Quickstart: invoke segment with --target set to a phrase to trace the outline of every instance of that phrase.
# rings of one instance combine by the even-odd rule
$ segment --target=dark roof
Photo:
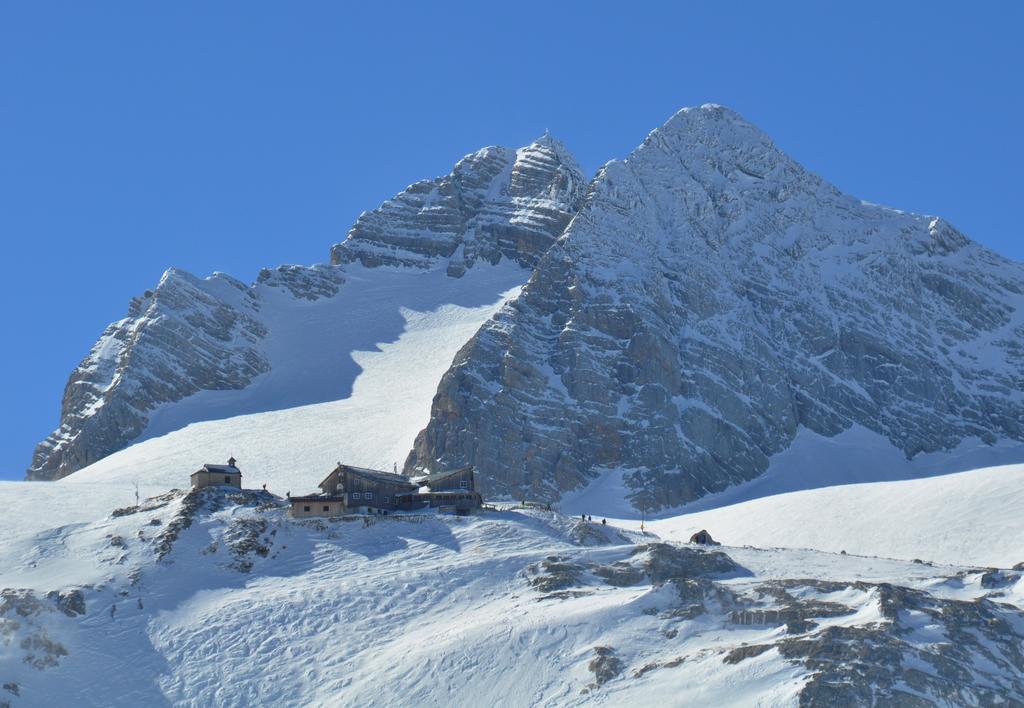
[[[240,471],[237,467],[220,464],[212,464],[208,463],[203,465],[203,468],[193,473],[193,475],[202,472],[209,472],[227,474],[236,474],[241,475]]]
[[[429,474],[416,478],[420,483],[424,483],[428,486],[431,486],[448,478],[457,474],[474,470],[471,465],[456,469],[433,474]]]
[[[398,474],[347,465],[341,465],[343,469],[363,477],[377,481],[392,484],[397,484],[415,487],[416,485],[408,477]]]
[[[293,503],[300,502],[325,502],[344,501],[344,497],[339,495],[317,495],[298,496],[289,497],[288,500]]]
[[[346,470],[364,478],[383,483],[394,484],[412,487],[419,486],[409,478],[403,475],[365,468],[340,464],[317,485],[321,487],[334,475]]]

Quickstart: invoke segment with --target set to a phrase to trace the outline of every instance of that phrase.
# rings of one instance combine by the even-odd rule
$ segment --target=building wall
[[[431,486],[433,492],[454,490],[461,491],[475,491],[475,477],[473,468],[468,468],[454,472],[439,482],[433,483],[428,482]],[[467,483],[464,488],[461,483]]]
[[[344,497],[344,502],[336,502],[341,507],[337,513],[333,508],[329,512],[318,511],[314,508],[307,512],[300,508],[311,504],[304,502],[293,502],[293,513],[296,517],[335,515],[342,513],[373,513],[377,510],[393,511],[398,510],[412,510],[428,507],[457,507],[460,511],[478,508],[481,504],[480,496],[475,491],[474,470],[470,468],[453,473],[432,489],[433,494],[415,494],[418,490],[415,484],[388,481],[365,476],[343,466],[332,471],[320,486],[325,494],[338,495]],[[412,497],[406,496],[400,500],[398,496],[411,494],[416,495]],[[324,502],[313,502],[320,505]]]
[[[478,493],[461,490],[460,491],[420,494],[405,497],[402,509],[411,510],[427,507],[435,508],[448,507],[462,511],[481,507],[481,499]]]
[[[338,494],[341,476],[340,471],[336,468],[326,479],[319,485],[323,493],[331,495]]]
[[[241,488],[241,475],[233,474],[216,473],[204,471],[199,471],[191,476],[192,488],[195,489],[226,484],[237,488]],[[224,480],[229,479],[229,481]]]
[[[383,481],[370,479],[346,470],[342,476],[341,488],[338,493],[344,493],[347,508],[368,507],[391,510],[399,509],[396,499],[397,495],[415,490],[416,486],[409,484],[391,483]],[[367,499],[367,493],[372,495]]]
[[[339,500],[334,500],[328,501],[320,500],[302,501],[292,500],[291,505],[291,515],[296,518],[321,517],[334,517],[343,515],[345,511],[343,502]],[[309,510],[305,510],[308,506]]]

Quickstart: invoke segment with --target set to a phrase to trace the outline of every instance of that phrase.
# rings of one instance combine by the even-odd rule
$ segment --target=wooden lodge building
[[[319,484],[321,494],[289,497],[293,517],[336,516],[347,514],[388,514],[398,511],[412,511],[429,508],[436,508],[443,513],[467,513],[481,506],[481,498],[475,487],[475,476],[472,466],[443,473],[412,478],[397,474],[340,464]]]

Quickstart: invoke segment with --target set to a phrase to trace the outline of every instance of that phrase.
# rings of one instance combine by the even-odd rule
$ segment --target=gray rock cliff
[[[668,508],[755,477],[766,469],[770,456],[788,447],[801,426],[830,437],[857,423],[881,434],[909,455],[949,448],[968,437],[1024,439],[1024,267],[973,243],[941,219],[900,212],[850,198],[785,155],[759,130],[728,109],[711,105],[681,111],[649,136],[626,160],[608,163],[596,177],[575,220],[540,261],[527,287],[467,343],[440,384],[428,426],[419,436],[406,468],[442,468],[471,463],[479,468],[489,493],[551,500],[589,483],[604,471],[623,470],[634,506]]]
[[[270,368],[260,344],[268,332],[260,317],[261,299],[258,290],[222,273],[203,280],[173,267],[165,272],[156,289],[132,300],[126,317],[108,326],[88,355],[71,374],[63,396],[60,426],[36,447],[28,479],[58,479],[122,448],[145,431],[151,412],[159,406],[183,399],[202,390],[242,389]],[[324,267],[305,269],[301,280],[288,268],[265,273],[260,280],[269,287],[291,288],[294,295],[301,282],[310,298],[336,287],[337,274]]]

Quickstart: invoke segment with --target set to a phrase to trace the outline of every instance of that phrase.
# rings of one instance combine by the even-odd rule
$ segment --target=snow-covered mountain
[[[477,465],[491,494],[554,500],[612,472],[625,472],[625,490],[636,507],[665,509],[755,478],[805,429],[830,438],[855,425],[877,432],[907,455],[1024,438],[1024,267],[973,243],[944,221],[868,204],[843,194],[781,152],[766,135],[727,108],[710,105],[681,111],[653,133],[626,160],[609,162],[597,175],[577,216],[539,263],[523,292],[480,330],[441,380],[429,425],[418,439],[407,468]]]
[[[1024,705],[1024,463],[1024,358],[1024,269],[968,241],[943,221],[861,203],[808,173],[732,111],[707,105],[678,113],[625,161],[608,163],[588,187],[568,151],[547,135],[522,149],[487,148],[462,159],[447,177],[418,183],[359,219],[326,264],[268,269],[250,286],[219,273],[204,280],[173,269],[105,333],[68,383],[60,429],[39,446],[30,476],[55,481],[0,484],[0,708],[42,705],[591,705]],[[285,492],[310,492],[336,461],[389,470],[407,456],[410,468],[474,462],[487,496],[557,500],[552,511],[539,504],[501,504],[465,518],[428,514],[298,520],[287,515]],[[238,457],[245,489],[179,490],[199,464]],[[725,545],[702,548],[685,542],[703,528]]]
[[[127,317],[110,325],[67,382],[59,428],[38,446],[27,476],[31,479],[62,478],[136,441],[167,433],[193,422],[343,399],[349,395],[358,367],[349,354],[397,338],[404,324],[401,307],[427,312],[447,304],[474,308],[495,302],[511,285],[507,269],[474,279],[475,288],[441,285],[425,274],[436,270],[458,279],[479,262],[481,267],[495,265],[503,258],[520,268],[515,285],[525,282],[536,259],[564,229],[582,197],[584,179],[572,157],[548,134],[522,149],[489,147],[463,158],[446,178],[416,183],[374,211],[362,214],[345,241],[331,249],[332,265],[288,266],[263,271],[251,286],[220,273],[203,280],[176,269],[167,270],[156,289],[132,301]],[[404,266],[405,278],[393,277],[394,266]],[[353,308],[361,308],[373,318],[353,316]]]
[[[939,219],[906,214],[849,198],[787,157],[765,135],[726,108],[706,106],[682,111],[648,137],[627,160],[606,164],[588,188],[571,154],[548,135],[521,149],[485,148],[462,159],[448,176],[416,183],[372,212],[362,214],[326,265],[267,269],[251,287],[222,274],[203,280],[171,269],[154,291],[134,300],[128,318],[111,325],[68,383],[60,428],[38,446],[29,477],[50,480],[99,462],[110,474],[160,446],[177,455],[228,446],[249,462],[257,452],[267,480],[290,458],[324,464],[354,453],[357,463],[390,467],[413,447],[407,430],[426,424],[405,464],[409,469],[475,463],[490,494],[553,500],[613,478],[635,508],[668,509],[754,478],[805,429],[829,438],[855,426],[880,433],[907,456],[1024,438],[1021,408],[1024,385],[1024,268],[971,242]],[[410,325],[406,310],[437,319],[446,333],[422,371],[459,354],[439,383],[430,415],[419,420],[421,392],[437,385],[433,374],[409,385],[409,396],[385,385],[349,414],[362,354],[399,341]],[[264,424],[206,425],[200,438],[184,429],[191,424],[259,413],[265,425],[286,425],[274,412],[300,407],[310,419],[288,435],[251,438]],[[404,399],[402,421],[384,449],[373,452],[354,445],[366,420],[394,417],[392,400]],[[488,323],[494,308],[529,278],[529,285]],[[134,443],[148,446],[119,457],[110,455]],[[463,313],[449,330],[448,305]]]

